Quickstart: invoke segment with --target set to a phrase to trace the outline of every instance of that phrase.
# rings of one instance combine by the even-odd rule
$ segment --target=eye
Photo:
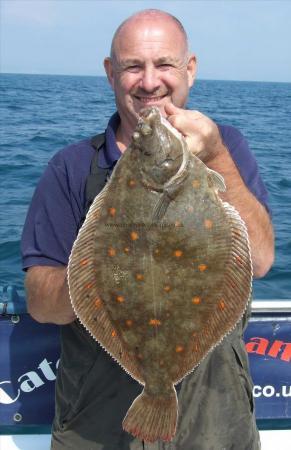
[[[142,68],[138,65],[132,65],[125,68],[127,69],[124,69],[128,72],[133,73],[138,73],[141,69]]]
[[[158,67],[161,70],[166,71],[164,70],[169,70],[173,68],[173,65],[169,63],[161,63],[163,64],[159,64]]]

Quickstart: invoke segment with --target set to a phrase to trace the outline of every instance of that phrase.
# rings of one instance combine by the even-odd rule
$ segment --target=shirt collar
[[[111,168],[116,162],[120,157],[122,153],[119,149],[116,142],[116,134],[118,127],[120,123],[120,118],[118,112],[115,112],[111,117],[108,123],[107,127],[105,131],[105,143],[100,150],[98,156],[98,166],[101,168]]]

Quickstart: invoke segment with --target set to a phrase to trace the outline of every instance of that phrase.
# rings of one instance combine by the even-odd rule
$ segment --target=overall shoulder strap
[[[91,144],[96,150],[92,160],[90,168],[90,172],[88,176],[86,181],[85,192],[85,200],[86,198],[85,206],[84,219],[94,199],[101,191],[105,185],[107,180],[109,169],[102,168],[98,167],[98,156],[99,150],[105,142],[105,133],[102,133],[95,136],[91,139]]]
[[[100,148],[105,142],[105,133],[101,133],[96,135],[91,138],[91,145],[98,151]]]

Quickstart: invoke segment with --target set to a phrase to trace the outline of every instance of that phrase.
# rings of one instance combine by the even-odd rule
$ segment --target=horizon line
[[[70,74],[52,73],[54,74],[48,73],[43,73],[9,72],[0,72],[0,75],[20,75],[43,76],[55,76],[82,77],[90,77],[95,78],[99,77],[106,78],[106,75],[88,74]],[[218,81],[241,82],[246,82],[269,83],[291,83],[291,81],[266,80],[257,80],[243,79],[239,80],[239,79],[205,78],[201,78],[197,77],[196,81]]]

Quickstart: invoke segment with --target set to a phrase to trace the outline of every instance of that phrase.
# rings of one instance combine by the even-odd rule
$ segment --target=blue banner
[[[0,366],[0,432],[2,426],[17,425],[48,425],[52,422],[54,411],[54,385],[58,363],[60,349],[59,344],[59,331],[57,326],[37,323],[27,314],[0,316],[1,365]],[[267,319],[250,322],[245,334],[246,349],[249,355],[251,371],[254,383],[254,394],[256,405],[256,418],[261,419],[291,419],[291,389],[290,385],[291,373],[291,319],[282,318],[273,320]]]
[[[256,415],[257,419],[291,419],[291,322],[290,318],[285,320],[279,319],[270,319],[254,321],[250,322],[246,331],[245,336],[246,347],[249,357],[251,373],[254,385],[253,392],[256,408]]]
[[[0,317],[1,362],[0,367],[0,432],[3,425],[46,425],[52,422],[54,411],[54,387],[60,350],[59,345],[59,331],[57,326],[38,323],[30,318],[29,314],[17,315]]]

